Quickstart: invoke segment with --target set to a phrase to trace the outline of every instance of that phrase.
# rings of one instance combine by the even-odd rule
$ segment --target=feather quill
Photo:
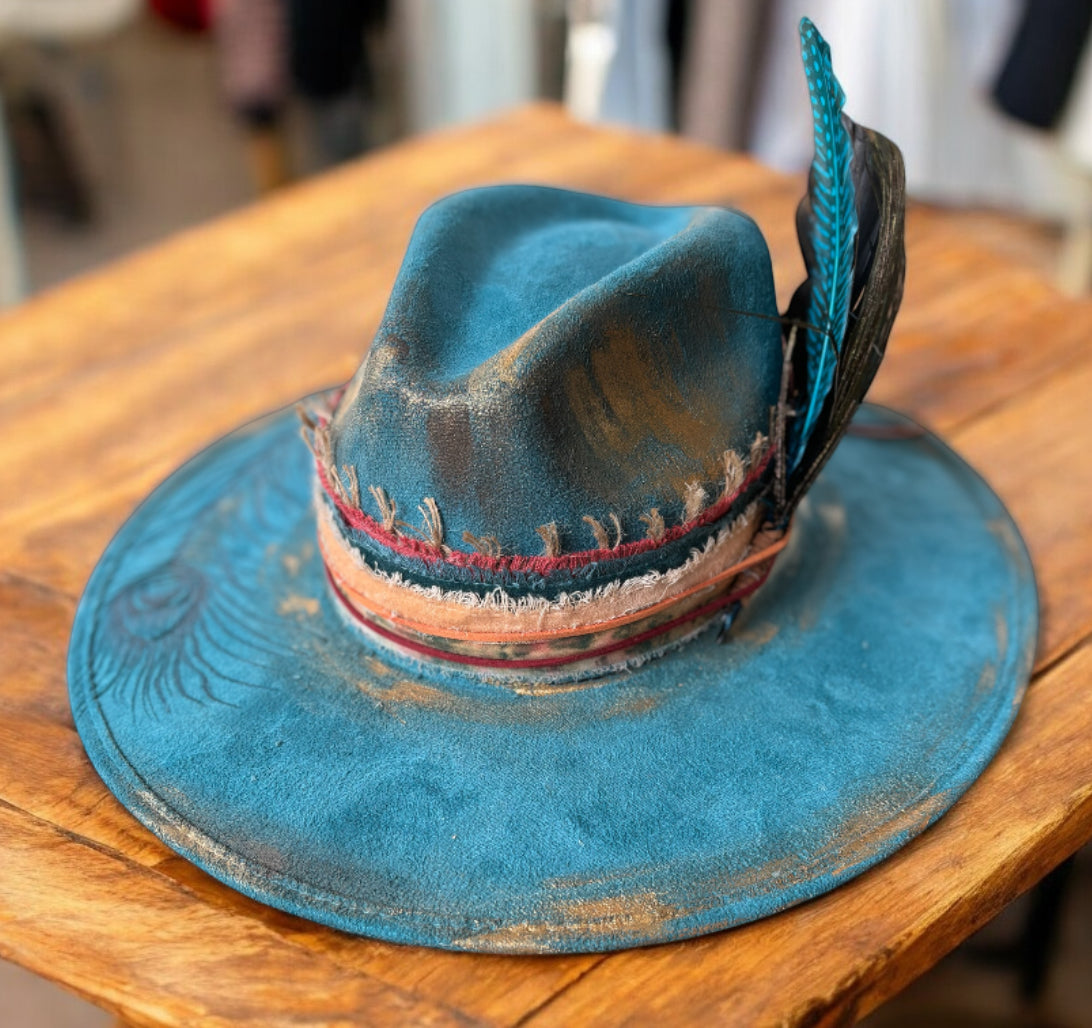
[[[843,121],[844,93],[833,72],[829,46],[809,19],[800,22],[801,49],[813,115],[815,152],[809,178],[807,233],[803,243],[811,291],[805,317],[808,325],[805,331],[807,381],[806,409],[796,422],[792,468],[800,462],[833,383],[841,346],[846,330],[854,277],[854,256],[858,222],[851,165],[852,153],[851,135]]]

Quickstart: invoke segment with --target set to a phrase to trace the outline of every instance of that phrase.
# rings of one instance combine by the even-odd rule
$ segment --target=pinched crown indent
[[[542,526],[556,525],[557,539],[545,541],[546,553],[585,549],[590,516],[605,527],[617,516],[625,539],[641,538],[649,527],[641,520],[655,507],[670,526],[684,519],[690,482],[715,483],[726,449],[746,456],[757,432],[769,433],[771,408],[777,401],[781,370],[780,327],[768,250],[756,225],[740,212],[709,208],[650,207],[542,187],[506,186],[459,193],[428,208],[418,223],[372,348],[338,405],[330,425],[330,453],[337,468],[352,467],[360,484],[379,485],[404,513],[431,496],[443,517],[447,544],[459,549],[468,534],[513,555],[543,552]]]

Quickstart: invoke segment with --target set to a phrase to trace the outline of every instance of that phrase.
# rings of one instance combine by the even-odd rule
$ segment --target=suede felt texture
[[[831,889],[888,854],[940,816],[980,773],[1008,731],[1032,665],[1038,611],[1030,562],[1011,518],[979,477],[935,438],[846,438],[798,510],[793,536],[767,584],[720,645],[714,631],[643,667],[563,691],[512,690],[444,668],[399,663],[365,648],[330,605],[316,552],[309,455],[299,441],[294,415],[281,414],[243,429],[202,453],[157,489],[122,528],[93,574],[77,612],[68,662],[73,717],[96,769],[123,803],[170,846],[233,887],[272,905],[339,928],[406,943],[514,952],[605,950],[690,936],[757,918]],[[868,407],[858,415],[886,427],[903,420]]]
[[[683,519],[686,483],[720,481],[726,448],[746,456],[757,432],[770,433],[770,409],[777,402],[783,356],[769,251],[755,223],[740,212],[717,208],[653,207],[543,187],[502,186],[457,193],[428,208],[417,223],[376,339],[333,416],[330,441],[336,466],[353,466],[368,510],[367,486],[381,486],[410,522],[426,496],[437,500],[449,546],[467,549],[462,533],[495,536],[506,553],[541,554],[538,526],[556,522],[563,551],[592,549],[595,542],[583,517],[619,516],[627,540],[646,536],[640,517],[656,506],[671,525]]]

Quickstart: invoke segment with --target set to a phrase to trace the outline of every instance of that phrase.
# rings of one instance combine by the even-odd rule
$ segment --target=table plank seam
[[[93,838],[86,836],[51,819],[35,813],[5,798],[0,795],[0,809],[5,810],[59,833],[68,841],[76,845],[83,845],[105,856],[121,861],[136,871],[152,873],[165,880],[173,882],[196,898],[197,894],[168,876],[156,871],[154,865],[143,864],[129,856],[124,852]],[[110,798],[111,794],[103,788],[104,793],[91,809]]]
[[[582,972],[532,1008],[527,1011],[511,1024],[511,1028],[521,1028],[537,1018],[540,1013],[552,1004],[567,991],[576,985],[595,969],[609,960],[614,954],[598,954]]]
[[[77,600],[77,596],[59,587],[21,572],[5,570],[0,572],[0,587],[11,586],[18,589],[27,589],[45,597],[63,601],[68,604],[74,606]]]
[[[1034,666],[1033,674],[1028,685],[1029,690],[1035,687],[1041,678],[1069,660],[1075,658],[1078,653],[1087,646],[1092,645],[1092,625],[1086,631],[1064,647],[1058,653],[1053,654]]]

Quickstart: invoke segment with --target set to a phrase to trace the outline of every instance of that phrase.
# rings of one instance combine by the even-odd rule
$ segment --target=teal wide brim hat
[[[230,886],[271,905],[336,928],[398,942],[499,952],[598,951],[689,937],[755,919],[828,891],[890,854],[944,813],[990,761],[1013,720],[1033,661],[1038,613],[1032,568],[1013,521],[985,483],[940,441],[898,413],[859,404],[876,370],[902,293],[902,163],[892,143],[846,119],[825,43],[807,21],[800,32],[816,126],[816,158],[797,222],[808,275],[785,312],[777,309],[766,242],[745,214],[714,208],[649,207],[555,189],[504,185],[449,196],[421,215],[376,338],[350,383],[247,426],[213,445],[165,481],[124,524],[95,569],[78,609],[68,659],[73,717],[96,770],[128,809],[171,847]]]

